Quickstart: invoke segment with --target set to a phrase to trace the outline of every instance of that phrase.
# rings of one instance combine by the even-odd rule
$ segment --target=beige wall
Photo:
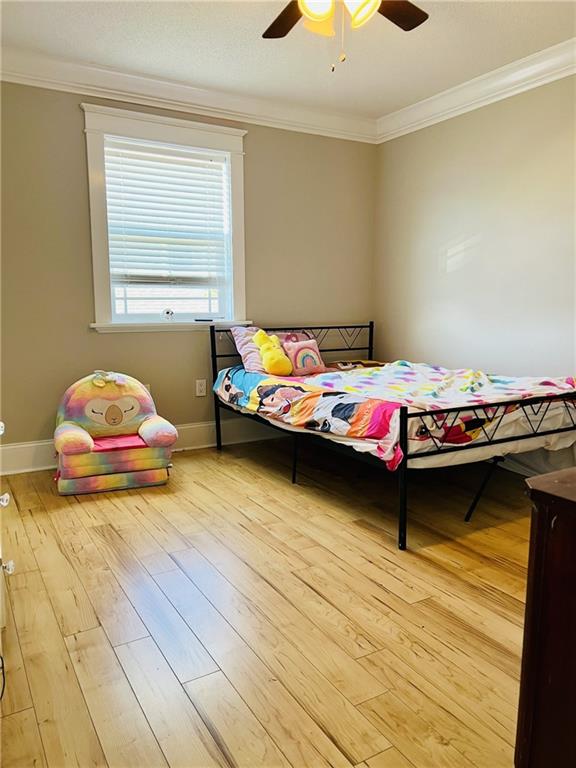
[[[258,322],[363,321],[375,315],[379,354],[389,359],[402,357],[459,367],[469,366],[513,374],[563,374],[575,369],[574,169],[574,78],[565,79],[392,141],[380,147],[249,125],[245,141],[246,271],[248,317]],[[209,378],[208,333],[98,334],[88,328],[94,319],[86,162],[81,101],[107,102],[78,95],[9,84],[2,88],[2,417],[8,426],[7,443],[50,438],[58,399],[68,383],[96,368],[123,370],[150,384],[160,412],[178,424],[211,420],[211,399],[194,397],[194,379]]]
[[[51,438],[58,399],[71,382],[96,368],[125,371],[150,384],[160,412],[179,425],[212,419],[211,399],[194,397],[194,379],[209,377],[208,334],[172,332],[104,335],[88,329],[94,320],[85,139],[80,102],[108,103],[100,99],[6,83],[2,91],[2,418],[8,425],[7,442],[32,441]],[[369,319],[372,276],[376,173],[375,146],[249,125],[245,148],[246,281],[248,318],[261,322],[361,321]]]
[[[375,308],[380,353],[388,358],[406,358],[457,367],[467,366],[510,374],[567,374],[575,371],[575,157],[574,78],[566,78],[379,146],[379,188]]]

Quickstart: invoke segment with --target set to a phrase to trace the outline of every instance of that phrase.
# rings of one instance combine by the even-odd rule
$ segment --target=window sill
[[[250,326],[252,321],[244,320],[242,321],[234,320],[208,322],[210,321],[143,323],[91,323],[90,328],[100,333],[131,333],[154,332],[204,332],[211,326],[227,328],[233,325]]]

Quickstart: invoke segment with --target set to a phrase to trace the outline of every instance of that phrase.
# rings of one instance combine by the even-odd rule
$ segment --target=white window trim
[[[85,127],[87,150],[94,292],[95,320],[91,327],[100,332],[111,332],[157,330],[190,330],[205,327],[210,323],[191,322],[141,323],[124,323],[112,322],[105,174],[104,169],[104,138],[106,134],[138,139],[144,139],[224,151],[230,154],[231,177],[233,302],[233,317],[225,319],[222,323],[244,323],[246,315],[245,280],[245,264],[243,138],[247,132],[239,129],[90,104],[81,103],[85,116]]]
[[[177,331],[182,332],[195,332],[204,331],[213,325],[217,328],[228,329],[231,325],[240,326],[252,326],[253,320],[230,320],[228,321],[218,321],[214,322],[204,321],[165,322],[155,323],[140,322],[136,323],[117,322],[103,323],[91,323],[90,327],[100,333],[131,333]]]

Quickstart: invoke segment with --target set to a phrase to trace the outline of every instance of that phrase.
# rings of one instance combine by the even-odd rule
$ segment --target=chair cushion
[[[152,470],[129,472],[68,479],[60,477],[57,484],[58,492],[63,495],[89,494],[110,491],[165,484],[168,480],[168,472],[166,468]]]
[[[144,440],[137,434],[132,434],[128,435],[123,435],[104,437],[98,437],[94,438],[94,445],[93,452],[112,451],[137,448],[149,448]]]
[[[136,448],[124,448],[96,451],[86,454],[68,455],[59,453],[58,462],[58,468],[59,476],[66,479],[139,470],[156,469],[169,466],[172,452],[170,448],[145,446]]]

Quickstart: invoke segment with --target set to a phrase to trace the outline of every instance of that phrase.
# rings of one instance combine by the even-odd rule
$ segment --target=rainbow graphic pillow
[[[298,376],[303,376],[326,372],[326,367],[322,359],[316,340],[312,339],[308,339],[300,341],[285,341],[282,346],[293,366],[293,375]]]

